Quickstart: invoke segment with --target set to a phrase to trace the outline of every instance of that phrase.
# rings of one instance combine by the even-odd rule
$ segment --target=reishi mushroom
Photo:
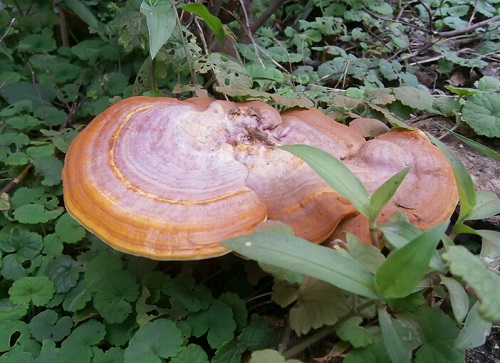
[[[116,249],[132,254],[160,260],[204,259],[230,252],[218,244],[222,240],[251,233],[264,220],[278,220],[292,227],[296,235],[315,243],[321,243],[333,234],[339,238],[342,231],[351,231],[363,237],[369,230],[350,202],[332,189],[302,160],[274,146],[301,143],[318,147],[341,159],[365,184],[370,192],[394,174],[410,164],[414,167],[398,192],[381,214],[381,221],[396,209],[405,211],[416,225],[425,228],[450,216],[458,198],[451,168],[439,150],[421,132],[392,130],[368,142],[358,131],[334,121],[316,109],[291,109],[280,115],[273,107],[258,101],[236,103],[205,98],[194,98],[184,101],[168,98],[152,98],[140,96],[122,100],[99,115],[74,139],[68,151],[63,172],[64,199],[68,212],[87,229]]]
[[[162,260],[202,259],[230,252],[218,244],[222,240],[250,233],[267,218],[279,220],[291,226],[297,235],[316,243],[324,241],[343,218],[358,214],[349,202],[333,190],[302,161],[289,153],[276,148],[272,144],[308,143],[320,147],[340,158],[354,155],[364,142],[364,138],[356,132],[333,121],[318,111],[315,117],[324,117],[323,121],[302,120],[292,111],[282,118],[275,109],[261,102],[236,103],[203,99],[192,99],[185,102],[167,98],[140,97],[126,99],[112,106],[96,117],[73,141],[67,153],[63,173],[64,199],[68,212],[87,229],[116,249],[132,254]],[[323,123],[321,127],[315,129],[315,123]]]

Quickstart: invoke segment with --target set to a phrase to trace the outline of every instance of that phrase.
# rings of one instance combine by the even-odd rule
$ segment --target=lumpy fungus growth
[[[379,218],[381,222],[396,210],[402,210],[415,225],[425,228],[449,218],[457,202],[458,197],[451,167],[440,151],[420,131],[392,130],[368,141],[356,130],[336,122],[316,109],[291,109],[280,115],[273,107],[258,101],[236,103],[205,98],[194,98],[184,101],[168,98],[152,98],[140,96],[122,100],[96,117],[73,141],[67,154],[63,174],[64,198],[68,212],[86,228],[111,246],[126,253],[162,260],[180,260],[209,258],[230,252],[218,244],[223,240],[251,233],[256,227],[267,219],[280,221],[292,227],[296,235],[315,243],[321,243],[333,234],[338,237],[342,231],[350,231],[369,242],[367,222],[358,213],[348,200],[333,190],[303,161],[274,145],[305,144],[320,148],[343,161],[362,181],[371,192],[394,174],[410,164],[413,168],[390,203],[382,211]]]

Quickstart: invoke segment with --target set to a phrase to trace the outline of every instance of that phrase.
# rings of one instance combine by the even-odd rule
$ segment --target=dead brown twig
[[[0,190],[0,195],[7,193],[13,189],[15,187],[25,178],[29,171],[32,166],[32,164],[28,164],[19,175],[10,182],[4,187]]]

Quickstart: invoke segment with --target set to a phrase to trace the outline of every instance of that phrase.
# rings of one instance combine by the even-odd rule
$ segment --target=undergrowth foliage
[[[392,127],[410,127],[406,120],[424,115],[445,118],[450,133],[498,162],[498,152],[458,133],[464,122],[475,136],[500,137],[500,82],[491,67],[500,47],[498,2],[465,0],[404,2],[354,1],[251,1],[177,2],[170,0],[97,1],[87,0],[36,1],[6,1],[0,2],[0,164],[1,168],[0,215],[0,362],[238,362],[252,352],[250,362],[290,362],[311,345],[327,338],[334,342],[332,351],[317,350],[327,358],[344,357],[344,362],[398,362],[463,362],[466,350],[483,344],[493,325],[500,323],[500,232],[471,227],[471,221],[482,220],[500,213],[499,197],[491,191],[476,191],[466,167],[438,139],[434,139],[454,167],[461,200],[457,219],[422,232],[398,214],[382,225],[376,225],[376,216],[407,174],[405,169],[371,196],[347,169],[343,174],[327,172],[344,165],[318,149],[293,146],[284,148],[307,161],[335,190],[348,183],[352,188],[342,192],[371,222],[371,230],[383,233],[384,250],[363,243],[350,234],[343,248],[331,249],[296,238],[282,225],[223,243],[250,261],[231,255],[205,262],[161,263],[112,251],[65,213],[62,197],[61,170],[70,142],[91,119],[116,101],[135,95],[182,97],[207,94],[240,101],[258,98],[280,109],[316,106],[343,124],[360,117],[380,119]],[[471,82],[442,84],[444,79],[466,72]],[[459,236],[475,235],[476,246],[460,246]]]

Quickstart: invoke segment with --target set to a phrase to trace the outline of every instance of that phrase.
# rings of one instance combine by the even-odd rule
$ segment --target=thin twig
[[[14,23],[16,19],[14,18],[12,18],[8,25],[7,29],[6,30],[0,39],[0,44],[2,43],[4,39],[8,34]]]
[[[0,191],[0,195],[7,193],[13,189],[16,186],[25,178],[29,171],[32,166],[32,164],[28,164],[18,176],[10,182],[3,188]]]
[[[451,31],[442,32],[438,32],[436,35],[447,38],[465,34],[471,32],[476,29],[483,26],[487,25],[492,22],[499,21],[500,19],[500,15],[497,15],[493,17],[482,21],[481,21],[465,28]]]

